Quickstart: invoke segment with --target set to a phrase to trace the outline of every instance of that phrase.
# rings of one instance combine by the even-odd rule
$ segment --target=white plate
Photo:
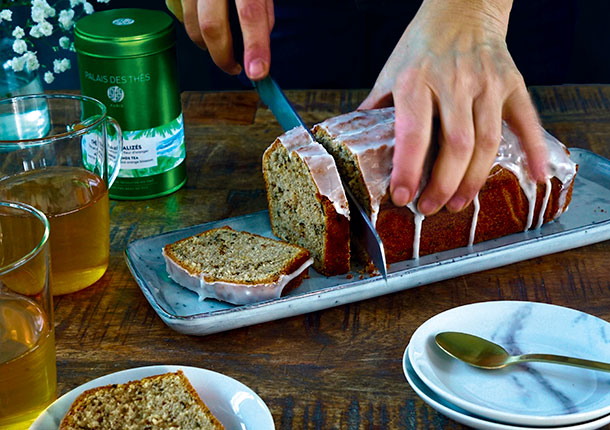
[[[540,430],[540,427],[527,427],[504,424],[486,420],[473,415],[466,411],[446,401],[435,394],[422,382],[413,369],[408,357],[408,353],[409,347],[407,347],[403,356],[403,371],[409,384],[413,389],[427,404],[440,413],[460,423],[476,429],[487,430],[514,430],[535,429]],[[544,427],[543,430],[593,430],[610,423],[610,414],[595,420],[580,424],[558,427]]]
[[[447,355],[434,342],[435,334],[444,331],[460,331],[480,336],[501,344],[512,354],[532,352],[568,355],[602,361],[610,361],[610,324],[596,317],[568,308],[540,303],[511,301],[500,301],[471,304],[446,311],[430,319],[416,330],[410,341],[409,358],[418,377],[439,396],[451,403],[481,417],[514,425],[531,426],[557,426],[581,423],[610,414],[610,373],[544,363],[530,363],[493,371],[477,369]]]
[[[224,426],[226,430],[274,430],[274,422],[271,413],[260,397],[253,391],[243,384],[229,377],[219,373],[194,367],[169,365],[165,366],[153,366],[130,369],[114,373],[95,379],[76,388],[59,398],[44,411],[31,426],[29,430],[57,430],[62,419],[77,396],[86,390],[100,386],[122,383],[154,375],[182,370],[209,409]]]

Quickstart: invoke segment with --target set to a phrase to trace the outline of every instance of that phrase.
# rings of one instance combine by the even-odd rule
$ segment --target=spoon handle
[[[534,361],[561,364],[603,371],[610,372],[610,363],[596,361],[565,356],[549,354],[523,354],[525,355],[518,356],[515,362]]]

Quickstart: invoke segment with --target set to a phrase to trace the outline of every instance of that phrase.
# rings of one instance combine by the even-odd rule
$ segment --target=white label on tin
[[[124,26],[133,24],[135,22],[133,19],[129,18],[118,18],[114,20],[113,19],[112,24],[119,26]]]
[[[121,159],[121,170],[151,168],[157,166],[157,139],[145,137],[144,138],[134,139],[125,138],[127,133],[124,133],[124,144]]]
[[[107,93],[108,98],[112,101],[116,103],[117,103],[121,102],[124,98],[124,91],[118,86],[112,86],[108,88]]]
[[[185,158],[184,131],[182,113],[176,118],[167,124],[149,129],[130,131],[123,131],[124,142],[119,177],[126,178],[134,178],[148,176],[166,172],[178,166]]]

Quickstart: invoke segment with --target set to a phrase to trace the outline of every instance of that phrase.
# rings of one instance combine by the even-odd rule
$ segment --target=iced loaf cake
[[[567,208],[571,198],[573,183],[577,168],[564,145],[544,130],[544,138],[548,147],[550,177],[545,184],[537,184],[529,179],[526,171],[525,158],[518,141],[507,125],[503,125],[501,141],[497,157],[484,186],[470,205],[459,213],[451,213],[444,209],[429,217],[424,217],[416,208],[416,200],[405,207],[395,207],[390,200],[389,189],[394,142],[394,107],[375,110],[357,111],[331,118],[315,126],[313,130],[316,138],[335,158],[339,171],[369,215],[384,245],[388,263],[400,261],[484,241],[536,227],[559,217]]]

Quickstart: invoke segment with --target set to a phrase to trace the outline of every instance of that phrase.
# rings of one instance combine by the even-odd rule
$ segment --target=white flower
[[[47,21],[42,21],[44,22],[39,23],[41,33],[45,36],[50,36],[53,32],[53,25]]]
[[[67,30],[71,28],[73,24],[74,24],[73,19],[75,12],[71,9],[67,9],[65,10],[60,11],[59,15],[58,20],[62,28],[63,28]]]
[[[47,16],[48,17],[55,17],[56,13],[56,11],[54,8],[47,4],[47,6],[45,9],[45,13]]]
[[[56,13],[55,9],[49,5],[46,0],[32,0],[31,4],[32,6],[31,12],[32,18],[35,22],[40,22],[45,19],[50,17],[54,17]]]
[[[53,62],[53,70],[55,74],[61,73],[71,68],[71,64],[69,59],[65,58],[64,58],[60,60],[56,58]]]
[[[35,37],[33,38],[38,38],[42,37],[42,34],[38,25],[36,25],[32,27],[29,32],[30,36]]]
[[[98,3],[108,3],[111,1],[109,0],[97,0]]]
[[[17,39],[21,39],[25,34],[24,30],[20,26],[16,26],[11,35]]]
[[[21,39],[15,39],[12,46],[13,51],[18,54],[23,54],[27,49],[27,45],[25,41]]]
[[[15,72],[19,72],[23,70],[25,63],[25,58],[26,57],[23,56],[19,57],[14,57],[10,60],[10,64],[12,68]]]
[[[53,30],[53,25],[47,21],[43,20],[34,26],[30,29],[30,35],[35,38],[39,38],[43,36],[49,36],[52,34]]]
[[[83,9],[85,13],[89,15],[93,13],[94,11],[93,5],[87,1],[85,0],[83,3]]]
[[[59,41],[59,46],[64,49],[68,49],[70,48],[70,44],[71,42],[69,38],[65,36],[63,36],[59,38],[58,43]]]
[[[34,22],[38,23],[44,21],[46,17],[45,12],[43,8],[38,6],[32,6],[31,11],[31,17]]]
[[[54,80],[54,74],[50,71],[46,71],[48,72],[45,72],[43,77],[45,82],[48,84],[51,84]]]
[[[12,11],[8,9],[3,9],[5,10],[0,11],[0,21],[4,20],[8,21],[12,21]]]
[[[36,55],[36,52],[28,51],[22,56],[25,57],[26,68],[29,70],[27,71],[32,71],[37,70],[40,66],[38,59]]]
[[[70,7],[73,8],[82,3],[83,3],[84,0],[70,0]]]

